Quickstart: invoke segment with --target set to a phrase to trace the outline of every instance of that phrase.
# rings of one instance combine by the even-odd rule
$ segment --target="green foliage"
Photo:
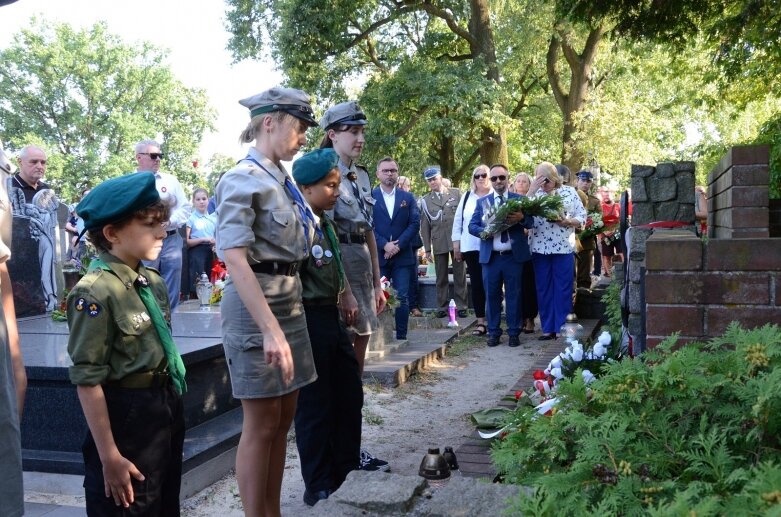
[[[34,18],[29,27],[16,34],[11,45],[0,52],[0,92],[0,138],[10,141],[9,149],[15,151],[30,143],[40,144],[49,153],[49,164],[45,180],[53,186],[63,200],[72,199],[84,188],[135,168],[134,145],[138,140],[162,137],[165,158],[163,168],[177,175],[186,186],[198,182],[192,161],[204,132],[212,128],[213,113],[202,90],[188,88],[174,78],[165,62],[166,54],[148,43],[128,45],[109,32],[105,23],[98,23],[87,29],[77,30],[66,24],[45,22]]]
[[[757,139],[757,143],[764,143],[770,145],[770,176],[769,183],[771,199],[777,199],[781,198],[781,113],[771,120],[767,121],[760,130]]]
[[[637,361],[627,359],[606,365],[600,378],[587,387],[579,375],[559,383],[557,411],[551,417],[540,417],[524,408],[511,415],[518,428],[495,445],[492,456],[505,481],[533,487],[533,494],[519,496],[514,510],[525,515],[691,515],[779,515],[781,500],[781,329],[773,324],[747,331],[732,323],[724,335],[703,344],[690,344],[674,351],[675,335]]]

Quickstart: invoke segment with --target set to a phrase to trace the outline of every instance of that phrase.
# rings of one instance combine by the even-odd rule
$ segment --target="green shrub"
[[[526,515],[781,515],[781,329],[774,325],[746,331],[733,322],[724,335],[705,344],[690,344],[674,351],[675,335],[644,355],[643,361],[626,359],[606,365],[600,378],[586,387],[580,375],[559,383],[557,411],[550,417],[539,417],[523,407],[511,416],[518,429],[496,443],[491,455],[505,482],[533,487],[533,496],[520,495],[513,510]]]

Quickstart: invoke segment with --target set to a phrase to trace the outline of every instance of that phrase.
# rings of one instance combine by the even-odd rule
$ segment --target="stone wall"
[[[722,334],[732,320],[750,328],[770,323],[781,324],[781,239],[710,239],[704,241],[686,231],[675,230],[657,231],[648,240],[646,246],[646,271],[645,282],[647,347],[653,347],[673,332],[680,332],[682,342],[698,340]]]
[[[769,231],[770,237],[781,237],[781,199],[772,199],[769,203]]]
[[[708,176],[708,237],[723,239],[730,238],[766,238],[770,236],[769,229],[769,147],[765,145],[739,146],[732,147]]]

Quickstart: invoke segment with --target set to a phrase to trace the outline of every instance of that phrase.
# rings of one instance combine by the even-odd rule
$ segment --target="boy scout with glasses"
[[[183,444],[185,428],[181,395],[186,389],[183,363],[170,334],[170,315],[166,284],[155,270],[144,267],[141,260],[154,260],[159,255],[166,233],[163,225],[169,218],[169,209],[160,199],[152,173],[135,173],[106,181],[87,194],[77,207],[90,240],[101,253],[91,262],[89,271],[70,292],[67,302],[67,314],[70,331],[68,350],[74,365],[69,369],[70,380],[75,384],[89,430],[83,446],[87,515],[119,515],[178,516]]]

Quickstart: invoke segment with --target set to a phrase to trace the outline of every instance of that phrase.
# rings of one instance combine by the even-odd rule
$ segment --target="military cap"
[[[279,111],[285,112],[305,122],[311,127],[316,126],[317,122],[314,118],[309,95],[298,89],[278,87],[274,87],[263,92],[239,101],[241,105],[249,109],[252,118],[258,115]]]
[[[587,180],[593,180],[593,175],[590,171],[586,170],[582,170],[577,173],[577,177],[578,179]]]
[[[85,230],[92,230],[124,219],[138,211],[148,207],[158,201],[160,197],[155,185],[155,175],[150,172],[135,172],[107,180],[92,189],[79,203],[76,208],[78,215],[83,219]]]
[[[367,121],[366,116],[356,101],[348,101],[336,105],[327,110],[321,119],[319,125],[323,130],[327,130],[337,125],[366,125]]]
[[[428,180],[437,176],[437,175],[441,175],[441,170],[439,167],[435,166],[431,166],[426,168],[423,173],[424,179]]]
[[[296,160],[293,164],[293,177],[298,184],[305,185],[310,185],[318,182],[337,166],[339,159],[338,154],[331,148],[323,148],[305,154]]]

